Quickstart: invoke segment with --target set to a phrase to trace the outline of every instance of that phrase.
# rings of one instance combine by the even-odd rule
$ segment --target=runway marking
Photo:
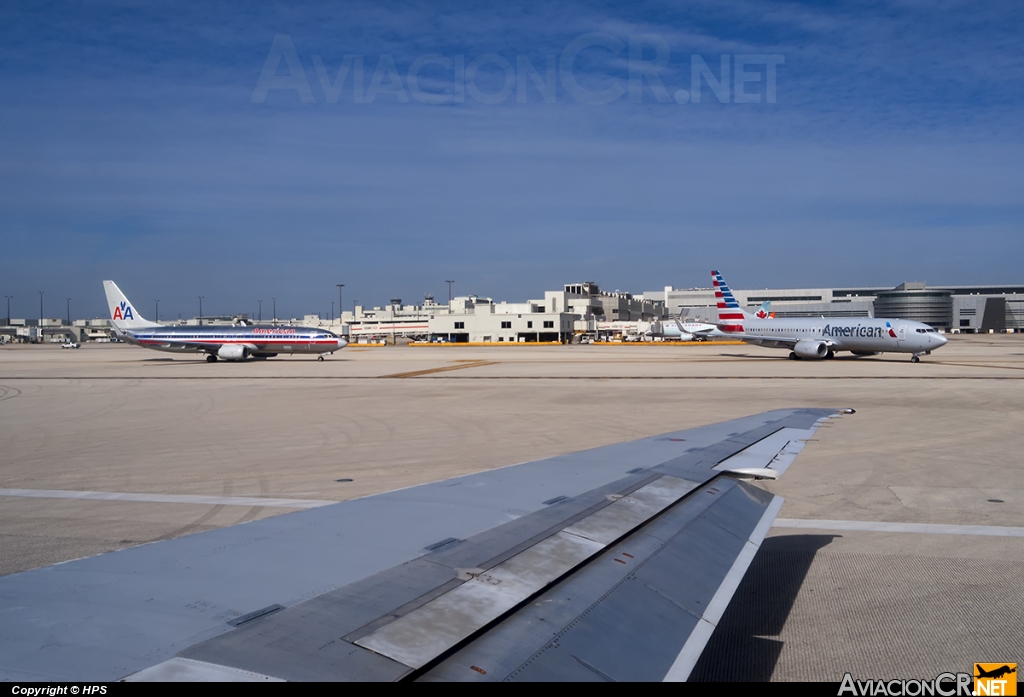
[[[1024,537],[1024,527],[970,525],[929,524],[864,521],[788,519],[779,518],[775,520],[774,527],[785,528],[881,532],[983,536],[1006,537]]]
[[[709,376],[625,376],[618,375],[599,376],[442,376],[446,379],[459,380],[625,380],[973,380],[996,381],[1024,381],[1024,377],[992,376],[944,376],[940,375],[926,376],[891,376],[868,376],[848,375],[834,376],[830,375],[816,376],[731,376],[727,375]]]
[[[331,500],[315,500],[253,497],[163,494],[147,494],[112,492],[19,489],[0,489],[0,496],[13,497],[91,500],[189,504],[244,506],[259,506],[308,509],[331,505],[338,502]]]
[[[824,380],[937,380],[988,381],[1023,381],[1024,377],[1011,376],[883,375],[865,376],[861,375],[777,376],[754,375],[750,376],[730,376],[726,375],[708,376],[681,375],[677,376],[624,376],[620,375],[598,376],[468,376],[456,375],[437,377],[454,380]],[[31,381],[57,380],[74,381],[189,380],[193,381],[234,380],[242,381],[305,380],[326,382],[340,380],[374,380],[382,378],[404,377],[447,370],[457,370],[471,366],[462,365],[424,371],[417,371],[379,376],[367,375],[358,376],[344,375],[289,375],[267,376],[254,375],[244,376],[235,375],[227,376],[200,375],[186,376],[123,375],[116,376],[0,376],[0,381],[22,380]],[[498,362],[485,361],[478,365],[484,365]]]
[[[1013,370],[1024,370],[1024,366],[1002,365],[981,364],[940,361],[935,361],[931,363],[934,364],[963,367],[982,368]]]
[[[431,374],[465,369],[497,364],[499,361],[459,361],[457,365],[451,365],[428,369],[377,376],[380,378],[408,378]]]

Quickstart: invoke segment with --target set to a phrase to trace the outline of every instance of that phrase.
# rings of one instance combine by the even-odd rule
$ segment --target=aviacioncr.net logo
[[[849,672],[845,674],[841,683],[838,696],[851,695],[857,697],[873,697],[881,695],[889,697],[935,697],[972,696],[972,676],[968,673],[950,673],[946,672],[931,680],[915,679],[897,679],[883,680],[877,679],[855,680]]]
[[[975,689],[972,695],[989,697],[987,696],[1011,697],[1017,695],[1017,663],[975,663],[974,668]]]

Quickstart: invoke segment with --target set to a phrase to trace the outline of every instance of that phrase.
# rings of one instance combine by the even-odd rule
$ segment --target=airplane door
[[[906,340],[906,333],[907,325],[900,325],[898,328],[898,346],[902,346]]]

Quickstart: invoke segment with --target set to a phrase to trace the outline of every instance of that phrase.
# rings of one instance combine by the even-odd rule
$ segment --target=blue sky
[[[909,279],[941,284],[1024,282],[1024,149],[1020,126],[1024,119],[1024,10],[1014,3],[924,2],[818,3],[712,0],[686,3],[574,4],[355,3],[59,3],[6,3],[0,10],[0,118],[4,157],[0,159],[0,283],[15,316],[38,313],[38,290],[46,291],[47,315],[62,315],[69,295],[75,317],[105,313],[100,281],[112,277],[142,309],[161,299],[161,316],[195,315],[202,294],[206,313],[256,312],[256,300],[277,297],[279,316],[329,311],[341,281],[347,306],[447,295],[444,279],[456,279],[455,291],[517,301],[569,282],[596,280],[606,289],[641,290],[707,284],[709,268],[720,268],[735,288],[895,284]],[[409,67],[429,54],[480,66],[462,100],[428,105],[410,92]],[[276,37],[287,37],[309,90],[273,89],[253,100]],[[719,79],[723,55],[735,79],[737,62],[750,61],[742,91],[759,101],[737,104],[734,79],[723,103],[703,80],[699,104],[690,99],[694,55]],[[427,94],[445,94],[457,85],[456,68],[427,62],[417,81]],[[549,102],[519,69],[521,56],[545,79],[548,55],[555,61],[555,92]],[[357,101],[351,68],[335,100],[328,94],[346,55],[365,66]],[[575,98],[566,73],[588,93],[620,88],[622,97],[600,105]],[[643,64],[660,59],[660,87],[643,80],[638,100],[628,92]],[[776,97],[769,103],[764,56],[774,56]],[[284,57],[273,74],[301,83]],[[563,58],[582,36],[585,45],[566,70]],[[493,103],[508,78],[515,82],[507,98]]]

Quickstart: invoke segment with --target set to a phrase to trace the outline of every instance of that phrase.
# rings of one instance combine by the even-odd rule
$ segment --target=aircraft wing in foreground
[[[776,477],[790,465],[820,423],[841,413],[834,409],[788,409],[470,475],[82,559],[0,578],[4,622],[0,624],[0,680],[70,681],[153,680],[438,680],[451,681],[686,680],[783,502],[752,482]]]

